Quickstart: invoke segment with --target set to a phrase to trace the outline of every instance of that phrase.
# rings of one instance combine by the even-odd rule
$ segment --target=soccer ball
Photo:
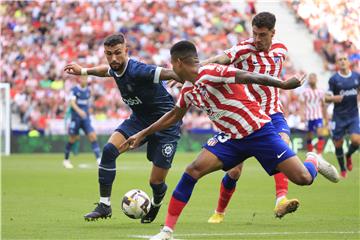
[[[122,200],[121,207],[124,213],[124,214],[133,219],[137,219],[141,218],[147,214],[149,212],[151,204],[149,196],[143,191],[138,189],[135,189],[128,191],[124,196]]]

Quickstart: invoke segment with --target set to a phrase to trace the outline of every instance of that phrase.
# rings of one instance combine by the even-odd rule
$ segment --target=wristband
[[[87,70],[89,69],[85,68],[81,68],[81,75],[88,75]]]

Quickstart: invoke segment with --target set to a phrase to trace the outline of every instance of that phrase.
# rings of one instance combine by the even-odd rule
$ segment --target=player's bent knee
[[[237,166],[231,169],[227,172],[229,176],[233,179],[239,179],[241,174],[242,169],[242,165],[241,167]]]
[[[351,136],[351,140],[350,138],[351,142],[351,144],[356,145],[354,146],[359,146],[360,144],[360,135],[354,135],[356,136]]]
[[[97,139],[95,132],[92,132],[88,134],[88,138],[90,141],[91,142],[98,140]]]
[[[200,173],[202,173],[200,168],[199,167],[196,163],[191,163],[191,164],[187,166],[185,172],[187,173],[193,178],[197,180],[200,178],[201,178],[202,174]]]
[[[103,148],[103,152],[102,156],[103,156],[101,161],[101,165],[111,165],[115,164],[115,161],[119,153],[118,149],[111,143],[107,143]]]
[[[69,138],[69,142],[71,143],[75,143],[75,142],[77,139],[77,135],[70,135]]]

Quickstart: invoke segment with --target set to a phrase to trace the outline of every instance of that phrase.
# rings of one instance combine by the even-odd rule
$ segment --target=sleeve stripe
[[[156,83],[159,83],[160,79],[160,75],[162,68],[163,67],[157,67],[155,71],[154,77],[154,81],[152,82]]]

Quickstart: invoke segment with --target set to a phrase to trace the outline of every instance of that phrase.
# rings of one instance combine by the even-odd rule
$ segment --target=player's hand
[[[336,103],[341,103],[343,99],[343,96],[341,95],[334,95],[332,98],[333,102]]]
[[[120,148],[127,146],[130,150],[139,147],[140,143],[142,142],[145,137],[142,133],[143,132],[140,132],[130,137],[122,144]]]
[[[81,110],[78,112],[78,113],[81,118],[84,119],[88,116],[87,115],[85,111]]]
[[[72,64],[69,64],[64,67],[64,71],[69,74],[76,75],[81,75],[81,71],[82,67],[79,65],[75,63],[70,63]]]
[[[285,89],[294,89],[299,87],[302,86],[305,81],[306,73],[299,78],[298,76],[294,76],[290,78],[283,82],[282,87],[280,88]]]

